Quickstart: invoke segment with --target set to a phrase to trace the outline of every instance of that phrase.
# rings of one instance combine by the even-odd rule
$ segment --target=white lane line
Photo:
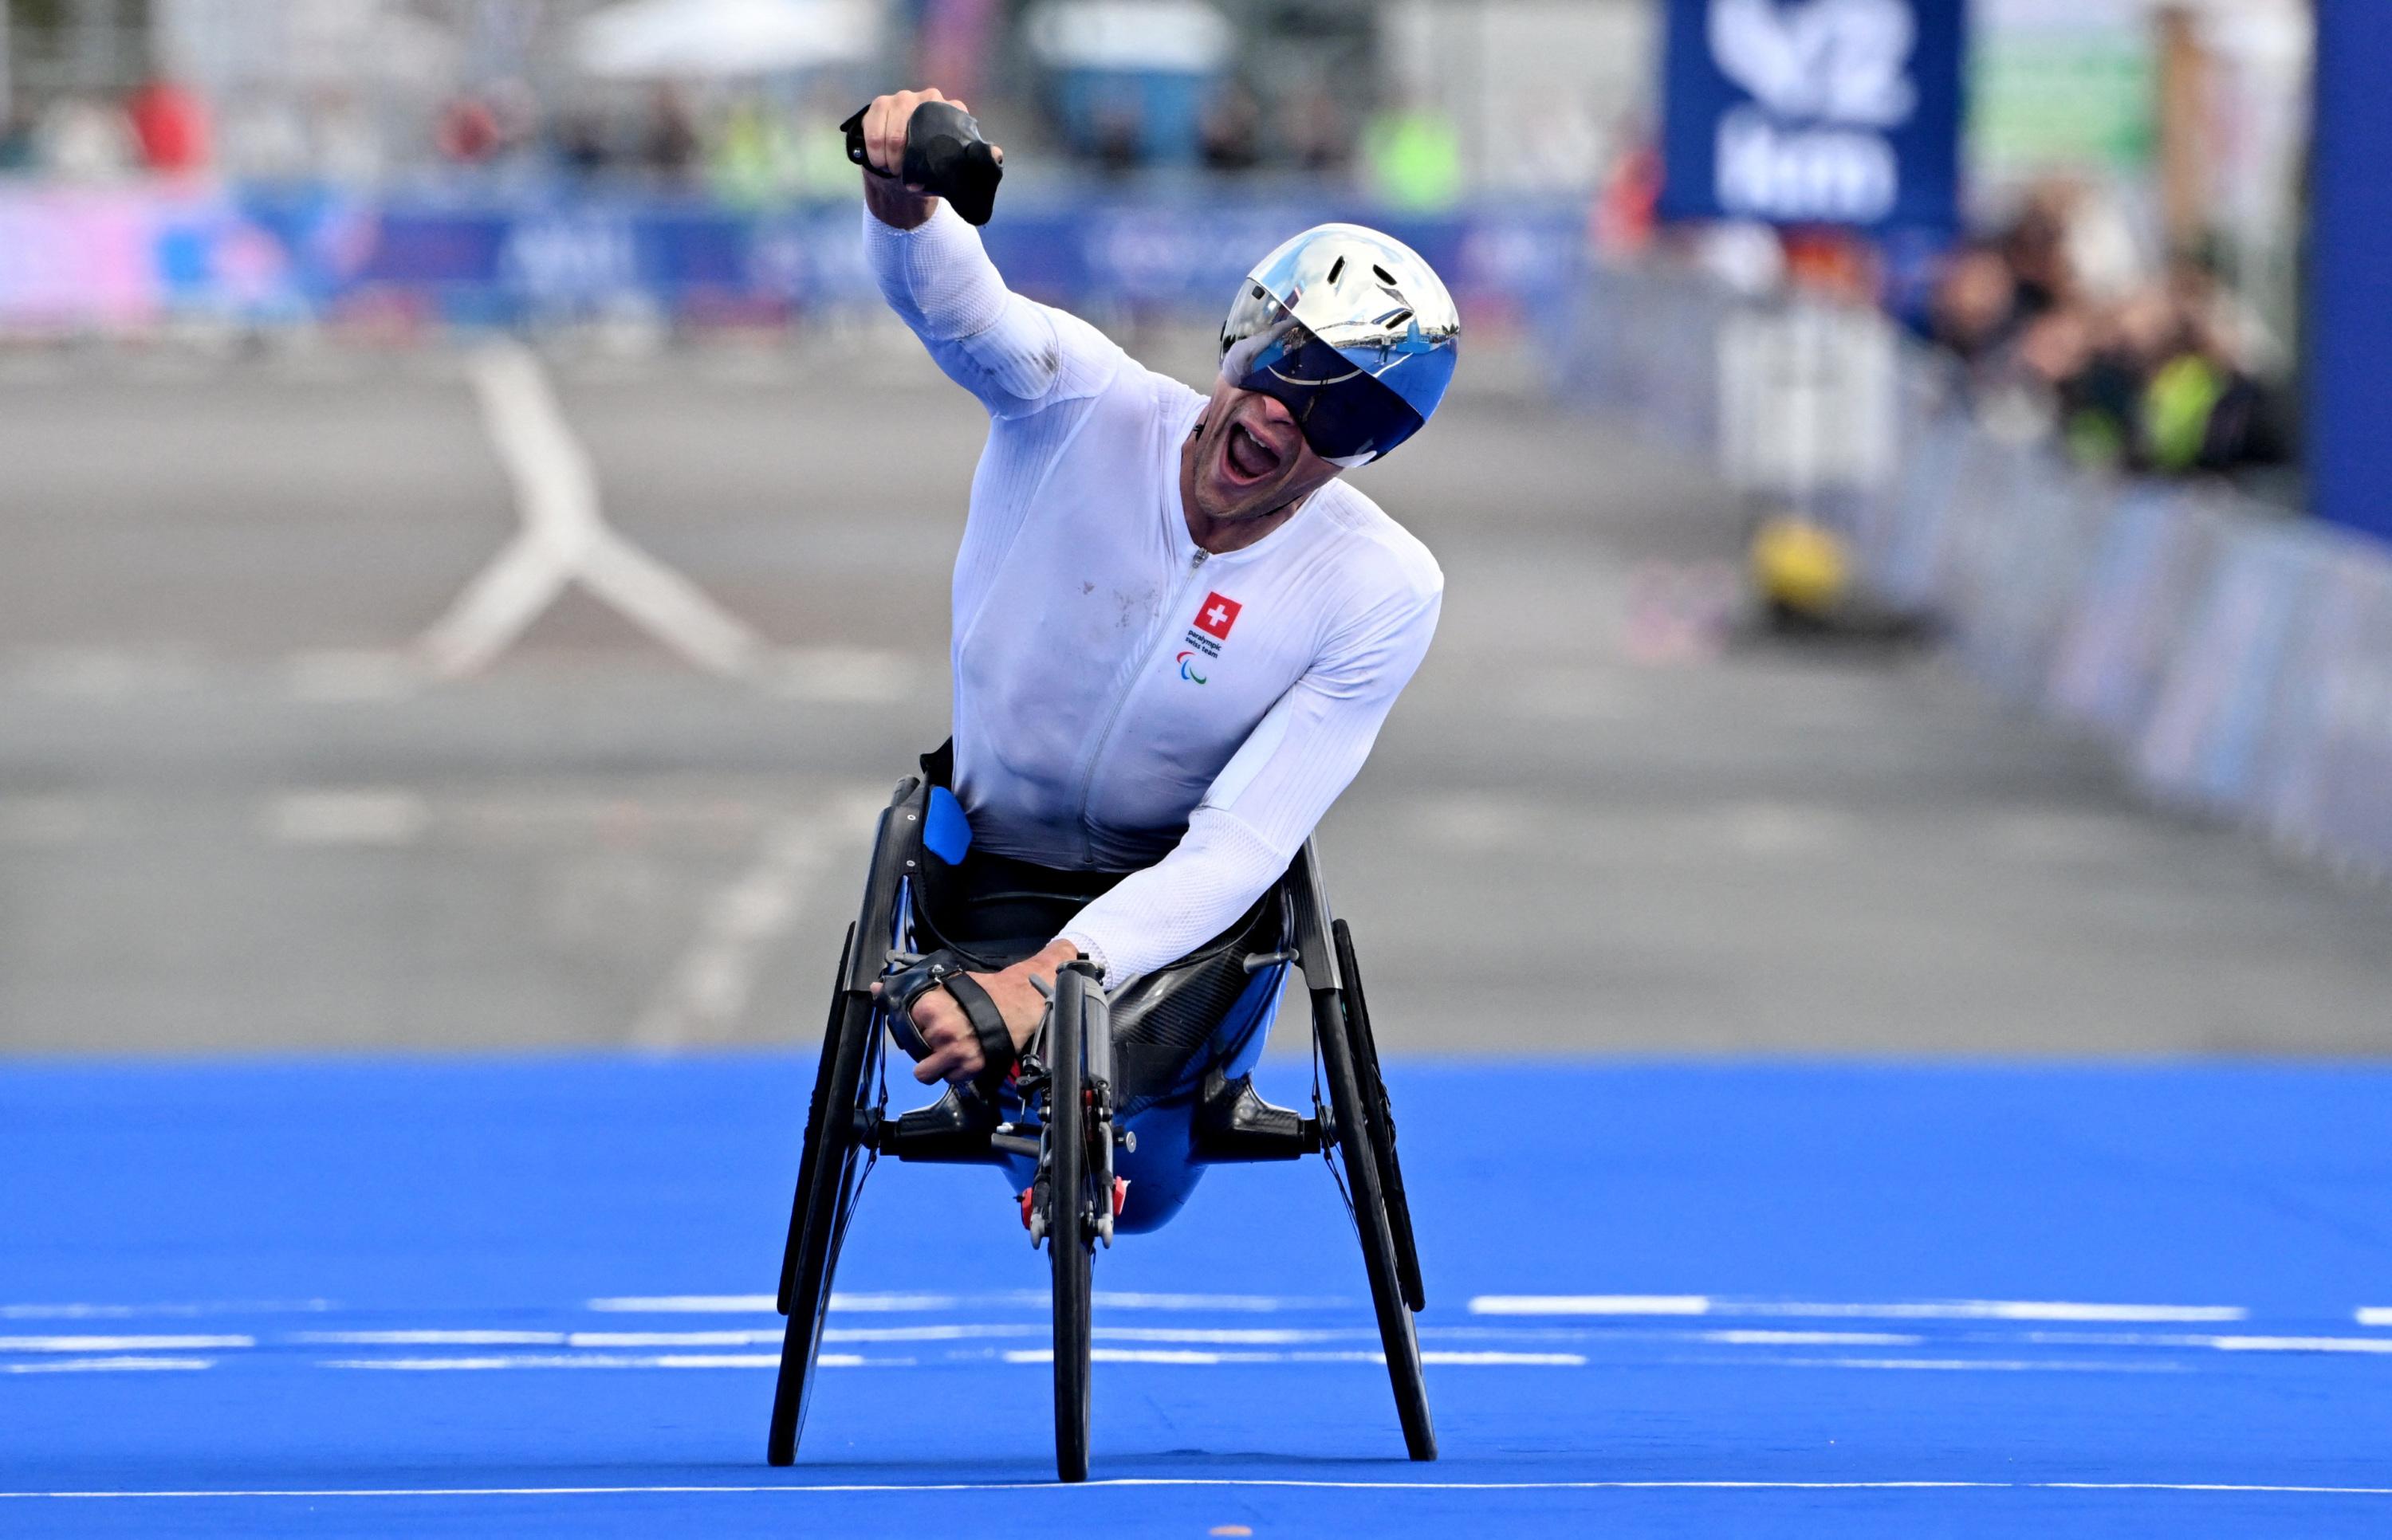
[[[2037,1372],[2183,1373],[2182,1365],[2164,1361],[2042,1360],[1945,1358],[1775,1357],[1772,1358],[1742,1358],[1720,1361],[1722,1365],[1741,1366],[1750,1364],[1783,1366],[1871,1370],[1952,1372]]]
[[[1206,1366],[1233,1364],[1310,1363],[1385,1363],[1384,1352],[1372,1351],[1288,1352],[1263,1351],[1178,1349],[1127,1349],[1097,1347],[1090,1350],[1093,1362]],[[1424,1351],[1423,1364],[1433,1366],[1586,1366],[1588,1358],[1577,1353]],[[1000,1355],[1004,1363],[1027,1365],[1052,1364],[1052,1349],[1008,1350]]]
[[[409,1372],[480,1371],[524,1369],[766,1369],[779,1366],[778,1353],[699,1353],[637,1355],[594,1353],[555,1353],[331,1360],[318,1361],[318,1368]],[[853,1354],[820,1353],[815,1362],[825,1367],[911,1366],[916,1362],[910,1358],[874,1359]]]
[[[933,1493],[1041,1492],[1065,1495],[1111,1489],[1280,1489],[1392,1492],[1694,1491],[1877,1492],[1948,1491],[2023,1492],[2034,1491],[2350,1496],[2392,1496],[2392,1486],[2375,1486],[2235,1482],[2088,1482],[1992,1480],[1887,1480],[1807,1481],[1721,1479],[1475,1482],[1388,1481],[1376,1482],[1282,1478],[1103,1478],[1076,1483],[1038,1481],[988,1482],[696,1484],[318,1489],[134,1489],[0,1490],[0,1499],[196,1499],[499,1497],[812,1495]]]
[[[826,1327],[824,1337],[826,1341],[866,1342],[965,1340],[1044,1335],[1052,1328],[1045,1324],[1012,1323],[1001,1325],[928,1326],[890,1327]]]
[[[694,1042],[719,1041],[732,1034],[748,1006],[760,971],[772,953],[773,943],[790,930],[805,896],[840,846],[867,828],[879,798],[859,788],[825,796],[813,810],[775,819],[767,828],[751,866],[708,901],[696,933],[630,1032],[630,1044],[656,1052],[671,1051]]]
[[[2354,1313],[2357,1325],[2372,1327],[2392,1326],[2392,1307],[2361,1307]]]
[[[1601,1315],[1606,1316],[1699,1315],[1710,1313],[1713,1303],[1708,1296],[1681,1295],[1495,1296],[1474,1296],[1466,1306],[1471,1314],[1519,1315]]]
[[[594,467],[566,420],[537,358],[520,343],[498,343],[477,351],[470,371],[489,436],[514,488],[523,527],[419,641],[418,649],[432,671],[447,679],[472,675],[494,661],[576,581],[697,666],[726,675],[750,674],[765,653],[760,638],[686,578],[634,546],[603,521]]]
[[[1266,1314],[1279,1311],[1341,1308],[1352,1302],[1342,1297],[1319,1297],[1110,1291],[1098,1289],[1092,1296],[1096,1307],[1113,1310],[1196,1311],[1215,1310],[1241,1314]],[[924,1313],[994,1307],[1046,1311],[1051,1302],[1047,1290],[1030,1289],[970,1295],[901,1291],[860,1292],[834,1291],[827,1304],[830,1312]],[[774,1314],[777,1307],[774,1295],[692,1295],[600,1297],[585,1301],[592,1312],[614,1314]]]
[[[0,1320],[57,1319],[124,1319],[143,1316],[197,1316],[210,1314],[323,1313],[336,1308],[333,1301],[319,1300],[298,1301],[172,1302],[135,1304],[83,1301],[46,1302],[18,1302],[0,1304]]]
[[[277,843],[305,847],[358,847],[393,848],[418,843],[431,826],[432,815],[428,801],[417,793],[392,786],[309,790],[282,795],[268,801],[260,812],[259,826],[266,837]]]
[[[560,1331],[536,1331],[503,1329],[392,1329],[388,1330],[319,1331],[292,1333],[290,1341],[312,1345],[380,1346],[565,1346],[567,1334]]]
[[[247,1335],[45,1335],[0,1337],[0,1352],[103,1352],[245,1349],[255,1347],[255,1338]]]
[[[2266,1336],[2238,1335],[2213,1337],[2198,1340],[2203,1345],[2229,1352],[2272,1352],[2392,1354],[2392,1339],[2304,1336]]]
[[[129,1355],[47,1360],[0,1365],[0,1373],[17,1374],[85,1372],[129,1372],[179,1370],[203,1370],[214,1366],[214,1360],[203,1358]]]
[[[1725,1329],[1684,1334],[1697,1340],[1730,1345],[1800,1346],[1873,1346],[1904,1347],[1919,1345],[1926,1339],[1916,1335],[1881,1333],[1754,1329]]]
[[[649,1314],[773,1314],[778,1305],[774,1295],[699,1295],[607,1297],[586,1301],[586,1309],[600,1313]],[[840,1309],[842,1295],[833,1292],[828,1308],[834,1311]]]
[[[2167,1323],[2232,1322],[2248,1319],[2246,1307],[1991,1300],[1868,1302],[1786,1301],[1724,1299],[1709,1296],[1546,1295],[1531,1296],[1488,1295],[1471,1298],[1467,1308],[1472,1314],[1632,1316],[1639,1315],[1751,1315],[1786,1317]]]

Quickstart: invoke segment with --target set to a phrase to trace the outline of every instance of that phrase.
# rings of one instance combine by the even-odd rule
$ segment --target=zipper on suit
[[[1079,796],[1077,824],[1083,839],[1083,867],[1091,867],[1096,863],[1089,832],[1088,814],[1094,779],[1127,700],[1142,681],[1159,636],[1168,631],[1168,616],[1181,613],[1186,599],[1210,553],[1201,548],[1194,551],[1180,585],[1174,591],[1172,605],[1160,613],[1158,627],[1142,636],[1135,662],[1115,697],[1089,757]]]

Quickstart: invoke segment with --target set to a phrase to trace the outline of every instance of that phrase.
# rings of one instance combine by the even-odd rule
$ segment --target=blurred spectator
[[[435,123],[434,141],[440,157],[454,165],[470,167],[487,164],[497,157],[502,146],[502,134],[499,117],[491,104],[478,94],[465,93],[452,98],[441,108]]]
[[[1322,173],[1337,171],[1347,163],[1353,149],[1343,112],[1325,88],[1316,84],[1296,94],[1287,102],[1285,114],[1289,151],[1296,165],[1306,172]]]
[[[718,195],[730,205],[750,209],[765,207],[785,201],[798,183],[798,151],[786,115],[760,98],[749,96],[733,103],[717,130],[708,161],[709,180]]]
[[[38,166],[62,180],[102,181],[126,174],[136,164],[137,146],[123,112],[111,103],[92,97],[63,97],[53,101],[42,114],[34,130]]]
[[[1231,78],[1208,101],[1202,119],[1202,157],[1204,164],[1213,170],[1233,173],[1252,170],[1263,160],[1263,114],[1261,105],[1252,89],[1242,81]]]
[[[2258,330],[2205,261],[2189,255],[2174,262],[2164,278],[2121,282],[2113,270],[2097,286],[2083,281],[2074,253],[2101,251],[2106,239],[2079,240],[2069,221],[2099,217],[2099,204],[2079,187],[2059,182],[2034,191],[2011,225],[1993,239],[1967,243],[1946,255],[1927,317],[1929,336],[1956,359],[1984,409],[2022,432],[2047,432],[2078,463],[2170,476],[2284,463],[2291,452],[2284,395],[2262,375]]]
[[[1369,187],[1384,202],[1402,210],[1434,211],[1451,207],[1460,198],[1462,177],[1460,139],[1450,121],[1436,108],[1416,101],[1384,110],[1372,119],[1363,135],[1363,155]]]
[[[205,105],[196,93],[163,78],[153,78],[135,92],[126,104],[126,112],[146,170],[164,175],[188,174],[204,168],[211,160],[211,139]]]
[[[0,175],[34,170],[39,161],[34,122],[31,114],[21,107],[17,107],[0,126]]]
[[[1096,161],[1099,168],[1109,175],[1122,176],[1135,172],[1144,161],[1144,126],[1134,97],[1124,97],[1107,101],[1096,109],[1093,127]]]
[[[568,175],[585,179],[603,175],[610,169],[615,159],[604,119],[594,111],[583,110],[562,114],[554,123],[552,146],[556,161]]]
[[[658,84],[650,101],[648,124],[641,158],[647,171],[663,183],[675,186],[687,181],[697,165],[704,149],[696,123],[679,91],[670,84]]]
[[[1930,338],[1967,363],[1979,361],[2008,338],[2018,316],[2017,281],[2000,249],[1989,242],[1963,246],[1949,256],[1930,299],[1929,316]]]

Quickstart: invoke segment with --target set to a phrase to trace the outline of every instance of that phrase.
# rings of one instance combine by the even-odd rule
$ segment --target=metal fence
[[[1696,274],[1607,269],[1590,278],[1555,368],[1564,390],[1716,462],[1730,478],[1768,503],[1800,508],[1848,537],[1862,585],[1874,600],[1938,621],[1970,668],[1996,687],[2101,736],[2144,788],[2167,803],[2250,822],[2297,851],[2373,877],[2392,869],[2392,549],[2256,504],[2219,485],[2100,475],[2066,464],[2045,439],[1996,433],[1982,420],[1947,360],[1902,335],[1877,312],[1786,297],[1740,299]]]

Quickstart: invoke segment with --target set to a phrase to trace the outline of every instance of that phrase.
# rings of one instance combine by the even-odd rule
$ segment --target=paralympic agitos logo
[[[1209,681],[1206,675],[1197,671],[1196,658],[1216,659],[1243,606],[1216,591],[1208,592],[1184,639],[1187,646],[1175,655],[1182,679],[1202,685]]]

